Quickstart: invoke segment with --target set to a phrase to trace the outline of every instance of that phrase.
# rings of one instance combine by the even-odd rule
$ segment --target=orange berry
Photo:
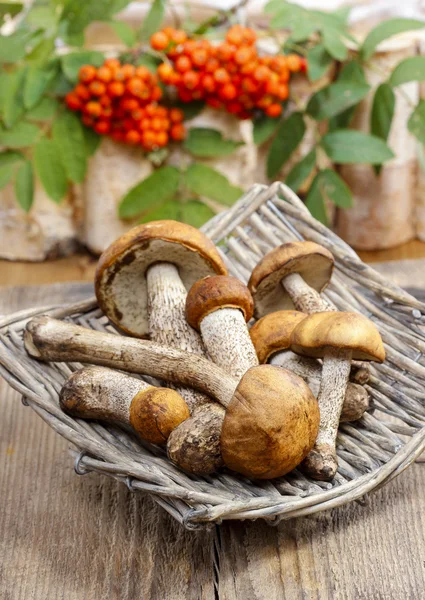
[[[144,131],[142,135],[142,143],[143,147],[147,150],[151,150],[154,146],[156,141],[156,135],[154,131],[147,129],[149,130]]]
[[[139,97],[142,92],[147,90],[146,84],[140,79],[136,77],[133,77],[128,81],[126,85],[126,89],[132,94]]]
[[[257,61],[252,60],[247,63],[242,65],[241,64],[240,73],[246,75],[252,75],[256,69],[258,65]]]
[[[264,65],[259,65],[255,70],[253,74],[254,79],[258,81],[258,82],[262,82],[267,81],[267,80],[270,76],[270,69]]]
[[[160,131],[162,128],[162,122],[161,118],[157,117],[154,117],[152,120],[151,126],[154,131]]]
[[[177,58],[177,59],[175,63],[175,67],[178,72],[183,73],[184,73],[190,70],[192,65],[191,61],[187,56],[183,55],[182,55]]]
[[[159,131],[158,133],[157,131],[155,138],[155,142],[159,147],[163,147],[167,145],[169,138],[169,137],[166,131]]]
[[[140,125],[139,126],[141,130],[146,130],[150,129],[151,125],[151,120],[148,118],[144,118],[140,121]]]
[[[143,81],[148,81],[151,79],[152,75],[147,67],[146,67],[142,65],[142,66],[137,67],[135,71],[135,76],[139,78]]]
[[[99,117],[102,113],[102,108],[99,102],[90,101],[85,105],[85,109],[84,109],[87,114],[92,116],[95,117]]]
[[[188,70],[190,71],[185,72],[182,78],[183,83],[187,89],[192,90],[196,88],[199,85],[200,81],[200,76],[198,72],[192,70]]]
[[[185,31],[181,30],[173,30],[173,31],[170,35],[172,42],[173,42],[178,45],[184,43],[187,39],[187,35]]]
[[[81,109],[82,107],[82,103],[80,99],[75,93],[76,92],[70,92],[65,96],[65,100],[67,107],[71,110],[76,111]]]
[[[183,46],[182,50],[186,55],[190,55],[193,51],[199,47],[199,45],[195,40],[189,39],[183,44]]]
[[[151,104],[148,104],[145,109],[146,115],[150,117],[154,117],[156,115],[156,111],[157,109],[155,105]]]
[[[161,129],[165,131],[167,131],[170,129],[171,123],[170,119],[166,118],[161,118]]]
[[[227,104],[227,111],[232,114],[236,114],[240,113],[243,109],[243,107],[241,103],[239,102],[231,102]]]
[[[136,70],[135,66],[131,64],[124,64],[122,68],[122,73],[124,77],[126,80],[131,78],[134,77]]]
[[[170,64],[166,63],[163,63],[158,66],[157,72],[160,79],[162,81],[166,83],[171,83],[171,80],[174,73],[174,69],[173,68]]]
[[[97,79],[105,83],[107,83],[111,81],[113,77],[113,73],[109,67],[105,66],[101,66],[97,71],[97,76],[96,74]]]
[[[162,90],[159,86],[155,86],[152,90],[151,95],[151,100],[153,101],[157,101],[161,99],[163,94]]]
[[[235,25],[229,29],[226,35],[226,39],[229,44],[232,44],[237,46],[241,45],[244,39],[243,33],[243,29],[244,28],[239,25]]]
[[[216,49],[216,55],[219,60],[223,62],[226,62],[232,59],[235,53],[236,49],[236,47],[232,45],[225,42],[222,42]]]
[[[125,87],[123,83],[118,81],[114,81],[108,85],[108,92],[111,96],[115,97],[119,97],[123,95],[125,91]]]
[[[223,104],[218,98],[212,97],[208,98],[207,97],[206,103],[213,108],[217,109],[221,109],[223,106]]]
[[[87,127],[92,127],[94,123],[94,118],[86,114],[82,116],[82,120],[83,124]]]
[[[248,63],[252,58],[254,58],[255,53],[252,47],[246,46],[242,46],[240,47],[239,47],[235,54],[234,58],[235,62],[239,65],[243,65]]]
[[[84,101],[88,101],[91,97],[91,95],[89,90],[86,86],[82,84],[78,84],[73,90],[78,97],[82,100]]]
[[[254,94],[259,90],[259,86],[258,82],[254,80],[250,77],[244,77],[242,81],[241,86],[244,91],[249,94]]]
[[[139,102],[134,98],[123,98],[120,102],[120,107],[124,109],[125,111],[129,111],[130,112],[139,108]]]
[[[90,65],[83,65],[79,70],[79,75],[78,73],[79,81],[80,81],[84,83],[87,83],[92,82],[96,75],[96,69],[94,66]]]
[[[169,117],[171,121],[171,122],[176,123],[182,122],[184,118],[184,112],[177,108],[172,108],[169,112]]]
[[[135,124],[134,125],[133,119],[129,118],[124,118],[122,121],[122,127],[125,131],[129,131],[134,128]]]
[[[279,83],[273,80],[270,80],[266,82],[265,89],[266,93],[269,94],[277,96],[279,95]]]
[[[106,88],[105,84],[99,81],[95,80],[89,84],[89,90],[91,94],[97,96],[101,96],[105,94],[106,92]]]
[[[215,91],[216,87],[216,83],[213,76],[209,74],[207,74],[202,77],[201,82],[201,87],[208,93],[212,93]]]
[[[266,114],[270,117],[275,118],[280,116],[282,112],[282,108],[281,104],[273,103],[266,108]]]
[[[119,60],[115,58],[109,58],[105,60],[103,66],[108,68],[112,70],[115,70],[121,67],[121,64]]]
[[[228,83],[223,86],[219,91],[219,95],[221,99],[226,100],[232,100],[236,98],[237,94],[237,90],[235,86],[231,83]]]
[[[229,83],[231,79],[229,74],[224,68],[220,68],[215,71],[214,76],[215,81],[220,84],[224,84]]]
[[[162,31],[165,34],[171,39],[171,37],[174,33],[176,31],[173,27],[169,26],[166,27],[162,29]]]
[[[265,110],[273,103],[273,99],[271,96],[267,95],[261,97],[256,104],[257,106],[258,107]]]
[[[117,142],[121,142],[124,141],[124,135],[121,131],[117,130],[114,130],[111,135],[112,139]]]
[[[191,55],[192,61],[195,66],[201,67],[205,65],[208,59],[208,53],[206,49],[202,48],[197,48]]]
[[[103,95],[99,98],[99,101],[102,106],[103,107],[107,107],[111,106],[112,102],[111,98],[107,94]]]
[[[133,145],[137,144],[141,141],[141,137],[140,133],[136,130],[134,129],[130,129],[125,135],[125,141],[128,143]]]
[[[144,116],[144,112],[140,109],[136,109],[131,112],[131,118],[135,121],[141,121]]]
[[[288,98],[289,94],[289,89],[287,84],[283,83],[279,85],[278,95],[277,93],[277,95],[280,100],[285,100]]]
[[[274,71],[278,73],[282,70],[287,68],[287,58],[282,55],[273,56],[270,62],[270,68]]]
[[[295,54],[291,54],[286,57],[288,69],[292,72],[299,72],[301,69],[302,62],[300,56],[299,56]]]
[[[166,107],[161,106],[157,106],[156,109],[156,116],[163,118],[167,117],[168,115],[168,111]]]
[[[150,40],[150,44],[153,49],[160,51],[164,50],[168,46],[170,42],[170,38],[169,37],[164,31],[158,31],[151,36]]]
[[[257,35],[253,29],[249,28],[244,28],[243,35],[243,37],[244,43],[249,44],[251,45],[255,43],[257,38]]]
[[[113,110],[112,107],[108,106],[110,107],[104,107],[102,111],[102,117],[109,118],[111,118],[113,114]]]
[[[194,94],[191,92],[187,90],[183,89],[179,89],[178,94],[179,98],[182,102],[187,103],[191,102],[194,98]]]
[[[206,73],[213,73],[219,68],[220,64],[215,58],[209,58],[206,63],[205,65],[205,69]]]
[[[176,123],[178,124],[174,124],[171,128],[170,133],[171,138],[175,141],[179,141],[183,140],[186,136],[186,132],[184,126],[180,123]]]
[[[94,130],[98,133],[102,135],[109,133],[111,126],[109,121],[105,120],[98,120],[94,126]]]
[[[303,57],[301,57],[301,64],[300,71],[306,73],[308,69],[308,66],[307,59]]]

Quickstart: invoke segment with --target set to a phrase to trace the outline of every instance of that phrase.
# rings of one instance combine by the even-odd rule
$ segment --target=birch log
[[[40,183],[35,181],[34,202],[30,212],[26,213],[19,207],[17,203],[13,184],[9,184],[0,191],[0,258],[11,260],[42,261],[72,254],[77,248],[76,234],[73,217],[73,209],[68,196],[58,205],[48,197]]]
[[[417,164],[415,139],[407,130],[407,121],[412,109],[410,103],[417,103],[420,88],[416,82],[411,82],[398,87],[396,91],[396,100],[395,111],[388,143],[396,156],[384,165],[378,177],[371,166],[361,164],[341,166],[341,174],[352,191],[354,204],[352,208],[338,211],[337,222],[337,233],[355,249],[370,250],[388,248],[406,242],[414,237],[414,208]],[[416,54],[416,37],[408,35],[391,40],[381,46],[366,68],[366,78],[373,88],[358,108],[352,122],[352,128],[366,133],[370,133],[370,118],[374,94],[377,87],[387,79],[397,64],[404,59]]]

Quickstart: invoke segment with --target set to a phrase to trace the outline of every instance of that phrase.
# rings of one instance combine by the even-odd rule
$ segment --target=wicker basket
[[[351,248],[311,216],[297,196],[283,184],[277,183],[270,187],[254,185],[232,209],[209,222],[203,229],[218,245],[232,274],[246,281],[252,268],[260,258],[274,246],[295,239],[309,239],[322,244],[333,252],[336,260],[336,272],[324,296],[339,309],[361,312],[371,318],[378,326],[386,346],[387,362],[374,368],[368,387],[372,402],[370,411],[358,422],[342,425],[338,436],[339,470],[332,484],[312,481],[296,470],[285,477],[271,481],[254,482],[229,472],[201,478],[182,473],[168,461],[161,449],[143,443],[128,431],[112,426],[70,418],[58,407],[58,394],[65,379],[81,365],[61,363],[46,364],[30,359],[23,348],[22,332],[29,317],[46,312],[58,318],[67,318],[78,324],[102,331],[114,331],[93,299],[68,307],[38,308],[6,317],[0,323],[0,372],[12,386],[24,396],[24,400],[53,428],[77,447],[75,469],[78,474],[97,471],[126,483],[131,490],[148,492],[169,513],[189,529],[226,519],[265,519],[273,523],[296,516],[307,515],[350,502],[381,486],[402,472],[425,449],[425,405],[423,388],[425,384],[425,335],[421,328],[425,321],[425,304],[387,281],[370,267],[362,263]]]

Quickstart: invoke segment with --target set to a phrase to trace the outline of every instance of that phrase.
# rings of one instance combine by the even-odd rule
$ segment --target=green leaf
[[[366,76],[364,70],[362,66],[357,60],[352,60],[345,63],[340,72],[337,79],[338,82],[355,82],[361,84],[367,84]]]
[[[59,107],[59,103],[53,98],[49,96],[44,96],[39,103],[26,113],[25,118],[31,121],[47,121],[53,118]]]
[[[24,67],[12,73],[9,73],[5,81],[6,88],[4,92],[3,101],[3,119],[6,126],[9,127],[13,126],[22,116],[24,112],[23,95],[23,90],[27,69]]]
[[[119,216],[124,219],[134,217],[159,205],[172,198],[178,190],[180,177],[180,172],[177,168],[170,166],[162,166],[130,190],[123,198],[119,206]]]
[[[11,16],[12,17],[16,15],[20,12],[21,12],[23,8],[23,4],[19,2],[0,2],[0,24],[2,19],[7,15]]]
[[[80,183],[84,180],[87,166],[85,139],[83,131],[83,126],[79,118],[73,112],[65,111],[58,116],[53,125],[53,140],[57,148],[66,173],[71,182]]]
[[[175,199],[164,202],[164,203],[143,215],[139,222],[140,223],[146,223],[151,221],[162,220],[171,220],[182,221],[182,210],[181,212],[182,205],[179,200]]]
[[[386,83],[379,85],[375,93],[371,113],[371,133],[385,141],[387,140],[390,132],[395,106],[395,95],[393,89]]]
[[[31,33],[24,29],[21,29],[7,36],[0,35],[0,63],[15,63],[23,59],[26,53],[26,45],[31,37]]]
[[[55,47],[55,39],[56,38],[52,37],[47,39],[42,39],[32,50],[27,56],[26,59],[28,62],[40,64],[44,62],[54,53]]]
[[[326,134],[322,139],[321,145],[331,160],[339,164],[359,163],[380,164],[392,158],[394,154],[384,141],[377,137],[358,131],[350,129],[341,129]]]
[[[400,33],[411,30],[419,29],[425,27],[425,23],[416,19],[394,18],[395,19],[386,20],[370,31],[362,45],[361,52],[363,60],[368,60],[374,53],[376,48],[382,41]]]
[[[92,156],[96,151],[101,141],[101,136],[97,134],[94,130],[86,127],[82,127],[83,134],[86,154],[87,158],[88,157]]]
[[[305,202],[306,206],[310,212],[313,217],[323,224],[328,225],[328,219],[325,204],[325,199],[322,193],[322,189],[320,184],[321,176],[321,172],[319,172],[314,179],[307,195]]]
[[[194,101],[189,103],[177,102],[173,104],[175,107],[180,109],[184,114],[184,120],[190,120],[197,116],[197,115],[201,113],[205,106],[205,103],[202,101]]]
[[[85,28],[94,21],[109,21],[113,16],[128,5],[130,0],[65,0],[65,6],[61,16],[61,23],[62,27],[61,36],[69,45],[82,45],[84,41],[83,33]]]
[[[24,155],[19,152],[6,150],[0,152],[0,169],[6,168],[11,169],[12,167],[25,159]]]
[[[263,115],[253,121],[253,140],[256,145],[260,145],[267,141],[277,129],[280,123],[280,119],[273,118]]]
[[[332,57],[321,43],[320,43],[310,48],[307,52],[308,77],[310,81],[315,81],[319,79],[324,76],[329,68],[333,61]]]
[[[287,176],[285,182],[292,189],[297,193],[298,190],[310,174],[314,168],[316,163],[316,150],[314,149],[306,155],[302,160],[293,167]]]
[[[224,156],[232,154],[236,148],[243,144],[243,142],[235,142],[231,140],[224,139],[222,134],[220,131],[209,128],[195,127],[190,129],[184,142],[184,148],[194,155],[200,157],[208,158]]]
[[[57,13],[54,9],[54,7],[48,5],[40,6],[34,5],[29,11],[25,18],[26,23],[38,29],[49,30],[55,30],[57,25]]]
[[[184,222],[197,228],[199,228],[215,215],[215,212],[208,206],[202,202],[198,200],[191,200],[182,204],[181,209],[181,220]]]
[[[0,190],[4,188],[11,180],[13,175],[13,170],[9,167],[0,167]]]
[[[115,33],[119,38],[126,46],[131,47],[135,44],[136,40],[136,35],[133,29],[128,25],[125,22],[113,20],[109,22],[110,27],[111,26]]]
[[[286,120],[280,122],[279,127],[270,147],[267,159],[267,177],[272,180],[279,172],[282,167],[286,162],[302,140],[305,133],[305,124],[302,114],[295,112],[289,116]]]
[[[21,121],[9,129],[0,128],[0,145],[11,148],[21,148],[32,145],[38,138],[40,131],[38,127],[34,124]]]
[[[154,33],[160,29],[161,24],[163,20],[165,9],[166,0],[153,0],[151,7],[149,11],[144,20],[140,30],[140,40],[146,40]]]
[[[228,206],[232,205],[243,193],[242,189],[231,184],[226,177],[214,169],[206,165],[198,163],[192,163],[184,174],[184,182],[187,188],[192,192],[198,195],[211,199]]]
[[[34,147],[34,162],[35,170],[48,196],[57,203],[60,203],[67,191],[68,185],[65,171],[60,158],[56,144],[51,140],[43,139]]]
[[[148,53],[143,53],[145,54],[140,55],[135,62],[136,66],[145,66],[150,71],[155,74],[159,65],[163,61],[159,57]]]
[[[341,208],[348,208],[352,206],[352,195],[350,190],[338,173],[331,169],[324,169],[319,174],[319,184],[322,196],[332,202],[337,206]]]
[[[369,91],[370,85],[352,82],[350,83],[344,81],[338,81],[316,92],[311,98],[307,106],[307,112],[315,119],[319,121],[335,116],[343,112],[348,108],[355,105],[366,96]]]
[[[25,161],[19,168],[15,181],[15,192],[18,203],[25,212],[29,212],[33,203],[34,193],[34,188],[33,171],[31,163],[29,161]]]
[[[408,122],[408,129],[421,143],[425,144],[425,100],[421,100],[413,112],[410,116]]]
[[[78,74],[79,70],[83,65],[90,64],[98,67],[102,65],[104,61],[104,56],[101,52],[87,50],[87,51],[76,52],[65,55],[61,58],[62,69],[65,76],[71,83],[76,83],[78,79]]]
[[[38,66],[34,65],[29,68],[26,75],[23,96],[24,105],[26,109],[30,109],[36,105],[39,102],[48,86],[54,77],[55,76],[56,66]]]
[[[330,55],[337,60],[342,61],[346,59],[348,54],[348,51],[340,32],[338,30],[331,28],[325,28],[322,33],[323,44],[325,48]]]
[[[416,56],[405,59],[398,64],[392,73],[389,79],[389,84],[394,87],[412,81],[425,81],[425,56]]]

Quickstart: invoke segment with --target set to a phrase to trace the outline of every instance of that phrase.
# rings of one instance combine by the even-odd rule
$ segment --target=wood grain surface
[[[67,442],[55,433],[29,408],[22,406],[19,395],[0,380],[0,600],[7,600],[218,600],[307,600],[311,599],[350,600],[415,600],[425,597],[425,463],[415,464],[394,481],[370,496],[365,505],[356,503],[309,517],[284,522],[274,529],[261,521],[250,523],[228,522],[209,531],[186,532],[148,497],[130,491],[123,485],[96,474],[75,476]],[[0,289],[0,314],[34,305],[76,300],[91,289],[89,285],[59,285]],[[425,262],[384,266],[383,271],[407,285],[425,285]]]

